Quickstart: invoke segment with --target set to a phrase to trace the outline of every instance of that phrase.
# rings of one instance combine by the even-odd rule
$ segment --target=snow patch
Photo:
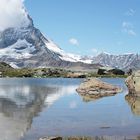
[[[86,60],[82,60],[80,55],[73,54],[71,53],[67,53],[56,45],[55,43],[48,39],[48,41],[45,41],[46,47],[50,50],[58,54],[60,58],[61,59],[65,61],[76,62],[90,63],[89,64],[93,61],[90,59]]]
[[[16,43],[6,48],[4,48],[0,49],[0,57],[1,59],[4,55],[5,56],[9,58],[13,58],[20,59],[29,58],[33,55],[31,54],[34,50],[35,52],[35,48],[36,47],[32,46],[32,44],[28,43],[25,39],[23,40],[19,39]]]

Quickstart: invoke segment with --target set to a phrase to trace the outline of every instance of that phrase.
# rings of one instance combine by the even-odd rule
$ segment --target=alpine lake
[[[126,139],[138,140],[140,135],[140,99],[134,99],[126,100],[125,96],[128,94],[128,90],[125,84],[125,78],[102,78],[103,81],[119,86],[123,89],[123,92],[118,94],[115,96],[105,97],[97,100],[93,99],[87,99],[80,96],[76,91],[76,89],[84,79],[72,78],[1,78],[0,81],[0,140],[39,140],[39,138],[47,136],[60,136],[64,137],[71,136],[77,136],[100,137],[111,140],[112,139]]]

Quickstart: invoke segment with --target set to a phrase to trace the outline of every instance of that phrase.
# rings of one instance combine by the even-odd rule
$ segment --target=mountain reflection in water
[[[26,85],[0,85],[0,134],[1,140],[18,140],[22,137],[23,137],[26,132],[31,126],[34,115],[35,117],[41,111],[44,106],[48,107],[53,104],[53,102],[60,98],[63,94],[67,93],[68,94],[72,93],[71,91],[75,89],[75,87],[68,87],[66,86],[65,88],[60,86],[54,87]]]
[[[139,126],[140,126],[139,105],[139,99],[133,97],[127,99],[132,107],[132,112],[129,106],[125,99],[125,95],[129,93],[124,83],[125,79],[115,78],[107,78],[101,79],[106,82],[118,85],[123,88],[123,92],[114,96],[102,98],[98,100],[91,99],[85,98],[83,101],[83,97],[79,96],[75,89],[79,86],[83,79],[52,78],[37,79],[27,78],[17,79],[19,78],[11,79],[7,78],[5,79],[0,79],[0,140],[37,140],[41,137],[48,136],[53,136],[57,135],[64,136],[89,136],[93,137],[96,136],[123,136],[119,139],[127,138],[131,138],[131,136],[137,137],[140,133]]]

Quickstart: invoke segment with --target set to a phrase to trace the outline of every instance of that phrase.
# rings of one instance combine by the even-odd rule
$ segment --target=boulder
[[[136,96],[139,96],[140,98],[140,70],[136,72],[129,76],[126,80],[126,84],[128,88],[129,92],[129,94]]]
[[[96,99],[107,96],[112,96],[122,91],[121,88],[118,87],[107,83],[106,82],[102,82],[102,81],[96,78],[90,78],[92,79],[88,79],[77,88],[76,90],[82,97],[87,98],[91,98]]]

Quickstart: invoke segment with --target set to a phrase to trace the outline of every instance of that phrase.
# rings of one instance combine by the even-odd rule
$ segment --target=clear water
[[[58,135],[63,136],[105,136],[103,135],[112,136],[140,136],[140,99],[135,99],[136,103],[131,101],[131,103],[125,100],[125,96],[128,92],[126,87],[124,83],[125,79],[111,78],[105,79],[101,79],[110,83],[121,86],[123,88],[123,92],[115,96],[102,98],[98,100],[92,100],[87,102],[80,97],[75,90],[84,79],[74,79],[52,78],[50,79],[0,79],[0,140],[38,140],[38,138],[46,136]]]

